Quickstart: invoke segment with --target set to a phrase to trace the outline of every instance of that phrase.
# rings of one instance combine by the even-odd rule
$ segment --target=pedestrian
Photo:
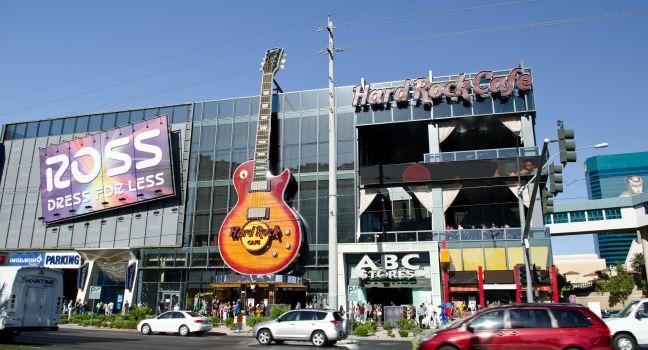
[[[130,309],[130,305],[128,301],[127,300],[124,304],[124,314],[127,315],[129,314]]]
[[[104,305],[102,301],[100,300],[96,305],[97,310],[97,314],[102,314],[104,311]]]
[[[340,305],[339,312],[342,317],[344,317],[345,314],[344,307],[343,305]]]
[[[426,316],[427,310],[424,303],[422,303],[419,308],[418,311],[418,315],[419,327],[421,328],[425,328],[424,325],[423,320],[424,320]]]
[[[111,300],[108,304],[108,314],[113,314],[114,310],[114,302],[112,301]]]
[[[240,311],[237,315],[236,319],[237,325],[237,333],[241,333],[243,326],[243,320],[244,316],[242,311]]]
[[[180,307],[179,303],[176,303],[173,309],[175,311],[180,311]]]
[[[295,307],[295,309],[301,309],[301,304],[298,300]]]
[[[366,306],[362,303],[361,302],[358,310],[360,318],[360,322],[364,323],[366,320],[365,307]]]

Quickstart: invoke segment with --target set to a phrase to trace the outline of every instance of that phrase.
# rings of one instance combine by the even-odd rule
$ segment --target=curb
[[[74,324],[64,324],[59,326],[60,329],[69,329],[90,330],[112,331],[121,332],[127,332],[136,333],[139,332],[135,329],[124,329],[99,327],[91,326],[86,326],[88,327],[81,326]]]

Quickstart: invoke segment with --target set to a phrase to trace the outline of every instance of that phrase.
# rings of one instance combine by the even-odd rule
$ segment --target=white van
[[[639,349],[639,346],[648,346],[648,299],[643,299],[631,302],[621,311],[614,317],[603,319],[610,330],[612,338],[612,344],[616,350],[632,350]]]
[[[38,267],[24,267],[0,266],[0,336],[7,337],[13,337],[22,331],[35,330],[57,330],[60,317],[63,299],[63,275],[60,270]]]

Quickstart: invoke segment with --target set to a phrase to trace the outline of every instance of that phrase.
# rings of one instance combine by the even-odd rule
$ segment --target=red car
[[[419,339],[418,350],[455,350],[492,349],[503,350],[508,349],[519,350],[523,349],[528,350],[536,349],[549,350],[611,350],[610,331],[603,321],[586,307],[570,304],[516,304],[486,309],[465,320],[458,322],[438,331],[422,335]]]

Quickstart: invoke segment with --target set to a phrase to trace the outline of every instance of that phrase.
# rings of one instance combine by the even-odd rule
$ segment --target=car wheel
[[[453,346],[448,345],[444,346],[443,346],[437,350],[456,350],[458,349]]]
[[[190,334],[190,330],[188,326],[184,325],[181,325],[179,328],[179,334],[182,336],[188,336]]]
[[[265,345],[270,345],[273,339],[272,336],[271,332],[267,329],[261,329],[257,334],[257,340],[260,344]]]
[[[143,324],[140,330],[142,335],[150,335],[152,332],[151,328],[149,324]]]
[[[633,336],[628,334],[619,334],[614,337],[612,342],[615,349],[618,350],[633,350],[638,349],[636,340],[635,340]]]
[[[327,338],[324,332],[320,331],[316,331],[312,334],[311,339],[311,341],[313,345],[317,347],[321,347],[325,346],[328,342]]]

